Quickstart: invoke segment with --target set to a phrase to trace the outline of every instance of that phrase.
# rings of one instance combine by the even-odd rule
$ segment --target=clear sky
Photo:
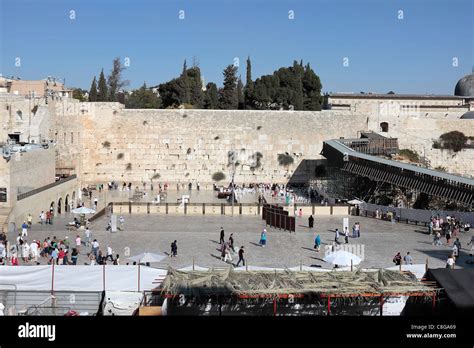
[[[263,74],[269,74],[279,67],[291,65],[294,59],[309,62],[321,79],[324,92],[379,92],[453,94],[455,84],[459,78],[470,73],[474,64],[474,0],[202,0],[0,0],[1,73],[6,77],[18,76],[24,79],[40,79],[50,76],[65,78],[68,86],[89,89],[92,78],[100,73],[102,67],[108,75],[114,57],[129,58],[130,65],[123,74],[134,89],[146,81],[149,86],[162,83],[180,74],[184,58],[190,66],[195,56],[206,82],[222,83],[222,70],[236,58],[240,58],[240,73],[245,80],[245,60],[250,54],[254,79]],[[15,66],[15,58],[20,58],[21,66]],[[184,11],[185,19],[179,19],[180,10]],[[295,19],[290,19],[289,11],[293,11]],[[71,11],[75,11],[75,19],[71,19]],[[349,65],[343,66],[345,56]]]

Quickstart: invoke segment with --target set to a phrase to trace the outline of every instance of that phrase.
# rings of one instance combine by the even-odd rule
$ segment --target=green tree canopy
[[[126,108],[135,109],[157,109],[161,106],[161,102],[159,97],[151,90],[147,87],[145,82],[140,89],[134,90],[131,94],[126,100]]]
[[[206,90],[204,93],[204,108],[209,109],[217,109],[218,107],[218,90],[216,84],[212,82],[211,82],[206,85]]]

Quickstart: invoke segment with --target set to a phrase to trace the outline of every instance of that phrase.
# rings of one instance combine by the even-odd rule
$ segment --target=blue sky
[[[0,0],[1,73],[5,76],[19,76],[24,79],[40,79],[49,75],[66,79],[66,85],[89,89],[93,76],[99,74],[102,67],[109,74],[113,57],[130,58],[130,64],[123,76],[131,82],[130,88],[138,87],[145,81],[150,85],[161,83],[179,75],[185,57],[189,66],[196,57],[206,82],[213,81],[221,86],[223,69],[236,58],[240,58],[241,74],[245,79],[245,59],[251,56],[254,79],[263,74],[270,74],[279,67],[291,65],[294,59],[308,61],[321,78],[324,91],[330,92],[379,92],[453,94],[455,84],[459,78],[471,72],[474,61],[474,0],[185,0]],[[179,10],[185,10],[185,20],[179,19]],[[21,67],[15,67],[15,57],[21,58]],[[343,67],[343,57],[349,58],[349,66]],[[75,11],[75,20],[69,19],[71,9]],[[399,10],[403,10],[403,19],[398,19]],[[294,14],[294,19],[288,19],[290,9]],[[458,62],[458,67],[453,66],[454,57]]]

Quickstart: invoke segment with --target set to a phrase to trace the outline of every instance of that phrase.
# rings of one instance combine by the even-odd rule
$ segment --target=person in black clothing
[[[393,260],[393,261],[395,264],[395,265],[399,266],[401,263],[402,258],[400,252],[398,252],[395,256]]]
[[[229,239],[229,246],[231,250],[235,253],[234,244],[233,234],[231,232]]]
[[[225,235],[223,227],[221,227],[220,236],[220,244],[224,244],[225,242],[224,238],[225,236]]]
[[[242,260],[243,266],[245,266],[244,251],[244,246],[241,246],[238,253],[239,257],[239,259],[236,265],[237,268]]]
[[[308,219],[309,228],[313,228],[314,224],[314,219],[312,215],[310,215],[310,217]]]
[[[176,240],[172,243],[171,244],[171,257],[176,257],[177,255],[177,242]]]

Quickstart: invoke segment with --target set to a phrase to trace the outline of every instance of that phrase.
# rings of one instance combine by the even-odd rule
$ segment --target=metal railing
[[[38,193],[42,192],[56,186],[58,186],[62,184],[77,178],[77,174],[75,174],[68,177],[55,182],[38,188],[21,194],[17,195],[17,201],[21,200],[34,195]]]

